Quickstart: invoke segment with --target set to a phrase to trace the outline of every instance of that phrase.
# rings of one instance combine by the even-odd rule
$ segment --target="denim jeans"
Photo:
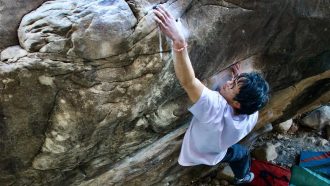
[[[251,159],[249,151],[246,147],[239,144],[236,144],[228,148],[227,152],[225,156],[221,162],[225,162],[230,164],[229,165],[231,168],[235,176],[235,178],[240,179],[244,178],[250,171],[251,161]]]

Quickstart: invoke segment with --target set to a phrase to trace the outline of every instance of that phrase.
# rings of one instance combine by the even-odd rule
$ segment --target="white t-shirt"
[[[251,131],[257,122],[258,112],[256,112],[250,115],[234,115],[234,110],[220,94],[205,87],[199,99],[189,110],[193,115],[193,117],[189,127],[186,132],[184,137],[180,155],[178,161],[181,166],[191,166],[200,164],[211,165],[215,165],[223,159],[229,147],[237,143]]]

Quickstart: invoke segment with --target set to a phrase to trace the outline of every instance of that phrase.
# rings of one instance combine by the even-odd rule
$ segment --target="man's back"
[[[180,156],[178,162],[184,166],[191,166],[201,164],[214,165],[220,162],[226,153],[228,148],[236,143],[251,131],[257,122],[258,112],[250,115],[235,115],[233,109],[220,94],[205,87],[200,98],[189,110],[193,114],[193,118],[185,135],[181,150]]]

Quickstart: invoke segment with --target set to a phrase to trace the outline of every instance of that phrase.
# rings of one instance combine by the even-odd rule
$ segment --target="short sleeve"
[[[198,121],[202,123],[208,123],[212,121],[219,113],[219,112],[223,112],[226,104],[227,103],[225,99],[218,93],[220,92],[210,90],[206,87],[205,86],[200,97],[189,110]]]

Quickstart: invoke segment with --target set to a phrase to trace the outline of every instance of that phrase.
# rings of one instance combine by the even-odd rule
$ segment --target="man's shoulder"
[[[259,111],[257,111],[249,115],[248,116],[248,123],[254,126],[257,122],[259,114]]]

